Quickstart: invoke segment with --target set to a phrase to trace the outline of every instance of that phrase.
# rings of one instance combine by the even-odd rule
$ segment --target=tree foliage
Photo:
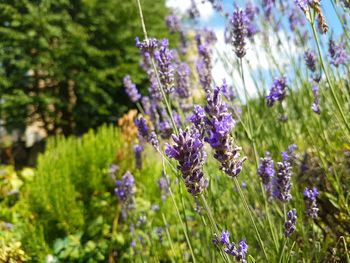
[[[138,84],[146,85],[146,80],[139,66],[139,55],[134,43],[134,38],[142,34],[136,1],[106,0],[102,1],[92,0],[35,0],[21,0],[17,1],[5,0],[0,4],[0,58],[1,116],[8,130],[15,129],[23,130],[29,123],[37,122],[50,134],[62,133],[66,134],[75,133],[79,134],[104,122],[114,122],[130,105],[122,87],[122,77],[128,73],[135,77],[134,81]],[[168,12],[163,1],[142,0],[149,34],[159,37],[169,37],[163,18]]]

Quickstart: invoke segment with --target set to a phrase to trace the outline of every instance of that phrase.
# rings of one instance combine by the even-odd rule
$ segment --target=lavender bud
[[[319,195],[318,191],[316,187],[315,187],[312,189],[305,188],[304,193],[304,198],[308,217],[315,219],[318,217],[318,209],[316,201],[318,195]]]
[[[337,46],[332,39],[330,39],[328,49],[331,60],[331,65],[332,63],[335,67],[339,67],[341,65],[346,65],[346,64],[348,61],[348,56],[344,43],[339,43]]]
[[[245,13],[242,9],[236,8],[235,9],[231,20],[232,40],[232,44],[234,48],[235,53],[238,58],[241,58],[245,56],[246,52],[246,47],[245,49],[246,44],[245,39],[247,36],[247,24],[249,21]]]
[[[116,180],[115,184],[116,186],[114,191],[116,195],[125,208],[131,208],[133,204],[133,200],[135,189],[135,184],[133,175],[128,171],[127,171],[122,178],[122,180]]]
[[[292,171],[292,167],[291,167],[289,162],[285,161],[283,162],[278,162],[277,165],[278,169],[277,170],[276,178],[274,184],[275,189],[274,192],[274,196],[278,199],[283,202],[287,202],[291,200],[292,196],[290,192],[292,184],[291,181]]]
[[[142,155],[143,147],[139,144],[135,145],[134,146],[134,151],[136,163],[136,168],[140,170],[142,169]]]
[[[172,14],[166,17],[166,24],[170,32],[173,33],[180,32],[181,30],[181,26],[180,21],[176,14],[174,13],[172,13]]]
[[[295,208],[289,211],[288,210],[287,217],[287,221],[285,223],[285,233],[284,233],[286,237],[290,237],[296,229],[296,223],[297,219],[296,212],[297,212]]]
[[[267,102],[267,106],[269,107],[273,106],[274,103],[278,101],[282,101],[285,98],[286,94],[287,81],[286,77],[282,77],[280,78],[275,78],[269,94],[266,98]]]
[[[161,193],[161,198],[163,202],[165,202],[169,194],[169,179],[166,175],[164,171],[163,170],[162,175],[158,181],[159,188]]]
[[[199,77],[200,83],[207,94],[211,91],[212,77],[211,70],[212,72],[211,51],[207,43],[203,44],[198,45],[199,57],[196,63],[196,67]]]
[[[174,91],[175,82],[174,73],[174,68],[172,64],[174,59],[174,56],[172,51],[168,49],[169,42],[168,39],[164,39],[161,41],[161,45],[159,49],[159,50],[154,53],[154,56],[158,64],[159,77],[162,85],[166,93],[170,93]]]
[[[305,52],[304,55],[305,62],[307,66],[310,71],[315,72],[316,70],[316,56],[314,52],[310,50],[309,50]]]
[[[260,163],[257,172],[260,177],[261,177],[262,181],[266,188],[270,183],[271,181],[271,178],[273,178],[275,174],[274,163],[273,159],[271,157],[269,152],[266,152],[264,158],[260,158]]]
[[[135,84],[131,81],[131,79],[129,75],[126,75],[123,80],[126,93],[127,93],[131,101],[135,103],[136,102],[139,100],[140,100],[141,96],[138,91]]]
[[[319,87],[316,85],[315,84],[312,88],[313,96],[314,96],[314,100],[312,104],[311,109],[317,114],[321,114],[320,103],[319,91]]]
[[[172,146],[168,144],[165,151],[166,155],[171,158],[177,160],[179,164],[178,168],[181,172],[186,186],[189,193],[195,196],[199,195],[207,188],[208,184],[208,180],[204,177],[203,168],[206,156],[203,147],[204,146],[199,133],[195,128],[184,130],[182,132],[181,128],[178,136],[172,135],[174,143]]]
[[[176,92],[180,98],[185,99],[190,97],[191,96],[190,87],[190,70],[189,66],[185,63],[181,63],[177,68],[177,85]]]

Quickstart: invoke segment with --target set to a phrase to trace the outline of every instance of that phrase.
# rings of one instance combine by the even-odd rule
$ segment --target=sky
[[[213,9],[211,4],[207,1],[199,0],[195,0],[198,8],[201,15],[197,23],[188,23],[184,25],[191,29],[207,27],[216,33],[218,40],[215,46],[214,55],[213,77],[216,84],[220,84],[224,78],[230,84],[236,87],[241,98],[244,101],[241,78],[237,71],[234,72],[226,68],[219,57],[230,57],[231,61],[235,61],[231,46],[226,44],[223,39],[225,24],[225,18]],[[267,62],[266,51],[263,46],[263,39],[257,36],[254,44],[248,43],[247,52],[244,65],[245,69],[249,64],[250,74],[245,75],[247,89],[250,96],[257,96],[257,90],[261,87],[256,87],[253,78],[257,78],[257,74],[262,74],[266,82],[266,89],[273,82],[273,76],[269,75],[271,71],[272,67],[271,63]],[[323,0],[322,3],[323,12],[329,25],[330,30],[336,39],[342,34],[342,28],[337,16],[331,3],[332,0]],[[191,4],[191,0],[167,0],[167,6],[174,9],[179,14],[186,14]],[[281,33],[280,38],[284,44],[284,48],[294,55],[296,59],[302,57],[304,51],[297,47]],[[246,1],[236,1],[222,0],[225,11],[231,15],[235,3],[239,6],[244,7]],[[275,56],[279,58],[278,63],[283,66],[289,63],[289,58],[282,53]],[[277,40],[275,32],[271,31],[271,46],[277,46]],[[321,41],[327,42],[327,37],[321,37]],[[261,58],[258,62],[256,58],[257,52]],[[310,47],[314,44],[312,40]],[[287,23],[287,17],[285,22]]]

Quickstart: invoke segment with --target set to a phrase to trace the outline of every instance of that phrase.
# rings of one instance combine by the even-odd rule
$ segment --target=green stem
[[[259,242],[267,262],[270,262],[267,255],[264,244],[262,240],[251,211],[250,207],[249,207],[246,199],[239,183],[237,177],[234,177],[234,182],[236,187],[243,202],[244,206],[248,213],[251,221],[255,230],[257,236],[258,242]]]
[[[337,97],[332,83],[329,77],[328,72],[325,66],[323,58],[319,41],[317,33],[315,29],[314,22],[315,21],[311,21],[310,24],[312,28],[313,35],[316,43],[321,66],[325,74],[326,78],[327,81],[330,88],[332,97],[335,102],[337,108],[344,122],[349,133],[350,133],[350,125],[349,125],[342,109],[339,101]]]
[[[174,258],[176,258],[176,255],[173,243],[168,229],[168,225],[167,221],[163,212],[161,212],[164,225],[168,240],[170,244],[171,248]],[[171,261],[174,262],[174,260],[172,257]]]
[[[215,221],[215,219],[207,202],[204,196],[202,195],[201,194],[201,199],[207,214],[213,230],[214,232],[217,236],[218,237],[220,236],[220,232]],[[224,252],[224,254],[221,249],[220,252],[220,253],[223,258],[226,262],[231,262],[231,261],[230,257]]]
[[[286,238],[283,245],[280,255],[279,260],[278,262],[281,263],[283,258],[284,252],[287,242],[287,238]]]
[[[249,122],[248,121],[249,131],[249,136],[248,136],[251,141],[253,148],[256,167],[257,170],[259,165],[258,154],[255,139],[253,134],[252,117],[248,100],[248,94],[245,82],[243,65],[243,61],[241,57],[240,62],[241,76],[244,90],[245,94],[246,105],[247,107]],[[260,181],[260,185],[263,196],[265,206],[265,210],[267,217],[271,234],[273,238],[275,246],[276,251],[278,251],[278,245],[277,240],[275,236],[275,232],[273,230],[271,219],[269,213],[266,195],[265,196],[264,188],[261,182]]]

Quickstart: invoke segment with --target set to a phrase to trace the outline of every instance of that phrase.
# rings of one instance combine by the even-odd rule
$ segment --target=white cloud
[[[207,1],[203,2],[202,0],[195,0],[195,2],[199,11],[200,15],[200,19],[204,21],[208,21],[214,15],[214,11],[211,4]],[[167,0],[166,2],[166,6],[170,8],[172,8],[179,12],[181,15],[185,14],[190,7],[191,5],[191,1],[187,0]]]
[[[244,100],[244,93],[242,81],[238,68],[238,61],[232,49],[232,45],[224,43],[224,28],[218,27],[213,29],[217,36],[218,40],[215,46],[214,55],[213,77],[215,82],[219,85],[224,77],[228,83],[231,84],[238,89],[239,96]],[[259,33],[255,38],[254,44],[248,40],[247,47],[247,53],[243,60],[244,62],[243,66],[245,73],[245,81],[248,93],[250,97],[257,96],[257,89],[267,88],[265,87],[256,87],[251,73],[256,74],[259,70],[265,73],[271,70],[277,70],[272,62],[271,58],[266,49],[266,44],[267,40]],[[301,55],[303,51],[299,48],[291,41],[290,42],[284,34],[280,34],[278,39],[276,32],[270,32],[268,36],[269,46],[273,49],[272,51],[277,64],[281,66],[281,69],[286,69],[290,63],[291,56],[295,58]],[[268,79],[266,82],[267,85],[273,81]]]

